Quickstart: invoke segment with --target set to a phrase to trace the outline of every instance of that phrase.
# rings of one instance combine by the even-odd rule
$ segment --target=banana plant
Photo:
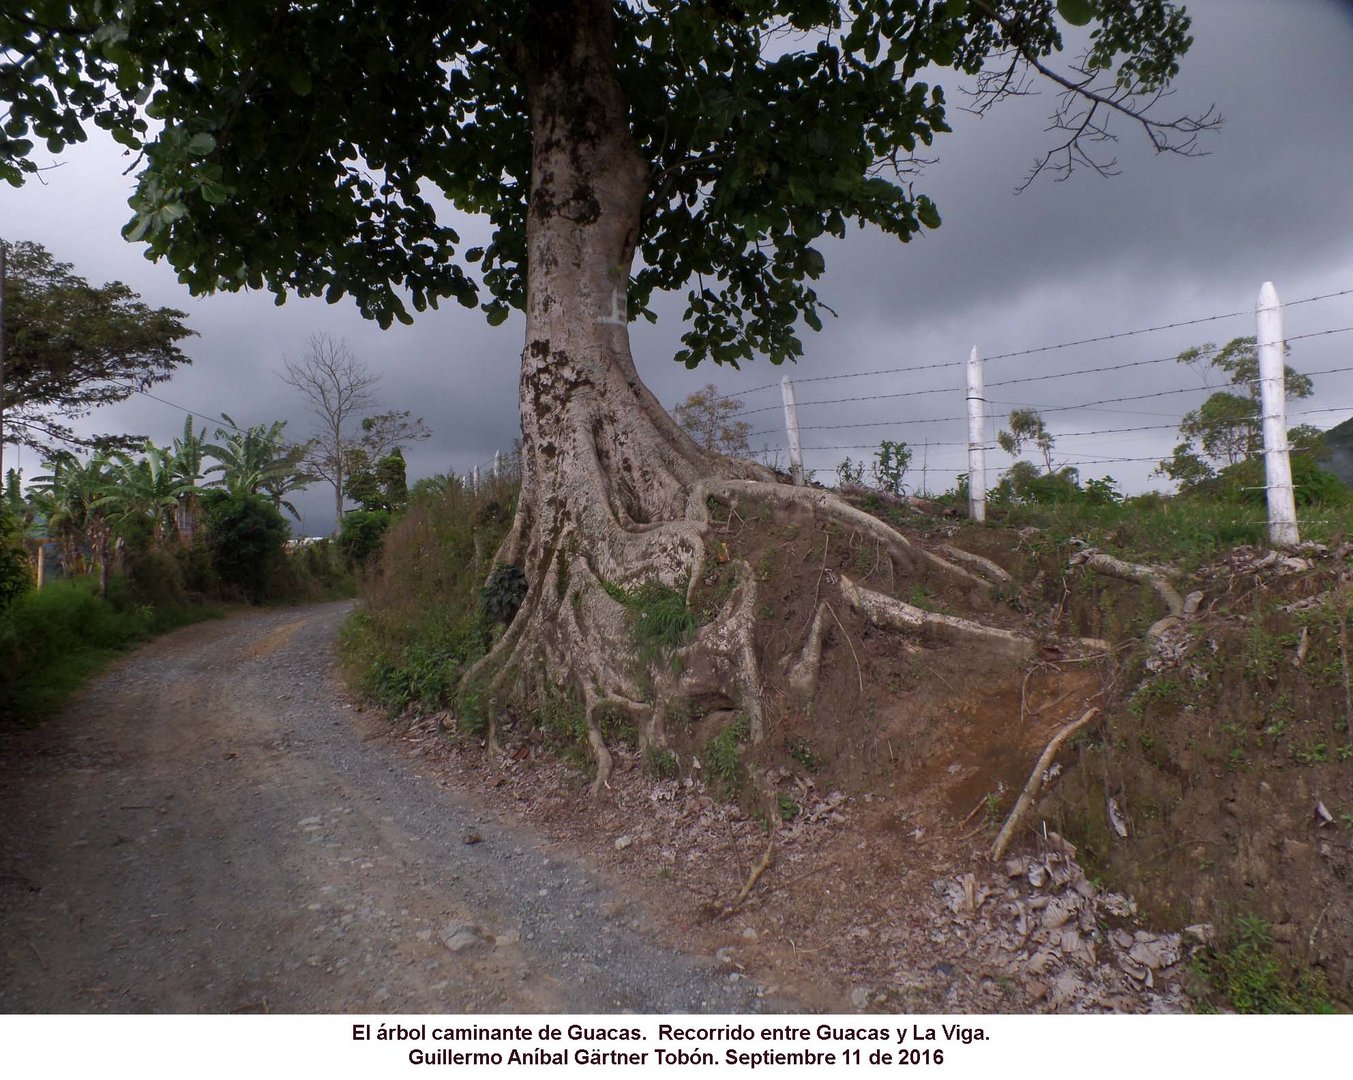
[[[48,535],[60,545],[62,566],[67,575],[89,572],[91,559],[100,571],[100,591],[105,593],[109,568],[108,558],[109,524],[107,511],[112,490],[112,472],[108,455],[97,451],[85,462],[69,451],[57,450],[45,463],[50,471],[34,478],[33,499],[38,511],[46,518]]]
[[[171,469],[174,476],[184,487],[175,512],[175,523],[183,540],[191,545],[196,532],[200,511],[200,482],[203,478],[208,449],[206,428],[195,431],[192,415],[185,419],[183,435],[174,439],[172,450]]]
[[[106,515],[115,524],[137,519],[148,521],[151,525],[153,541],[159,547],[174,531],[176,513],[182,500],[194,485],[181,481],[174,468],[174,455],[172,451],[147,442],[141,457],[135,458],[123,453],[116,454],[110,473],[111,482],[103,507]]]

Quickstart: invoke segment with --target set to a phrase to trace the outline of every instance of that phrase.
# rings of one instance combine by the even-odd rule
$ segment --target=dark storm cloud
[[[1013,193],[1052,136],[1044,132],[1052,95],[1006,102],[981,120],[962,112],[963,96],[947,85],[955,133],[936,139],[934,164],[916,182],[939,203],[944,226],[904,246],[875,233],[856,234],[827,248],[828,271],[819,290],[840,315],[805,340],[806,356],[797,366],[686,370],[669,359],[679,347],[681,297],[663,298],[659,326],[634,325],[634,349],[642,376],[669,406],[709,380],[744,396],[750,420],[772,455],[784,446],[778,383],[785,370],[797,380],[798,400],[864,399],[801,407],[809,466],[827,472],[847,453],[858,460],[884,437],[910,442],[932,489],[951,486],[964,458],[962,364],[974,344],[987,356],[1227,312],[1251,312],[1261,281],[1273,279],[1285,301],[1353,287],[1353,139],[1349,139],[1349,87],[1353,86],[1353,4],[1319,0],[1278,5],[1264,0],[1198,0],[1191,4],[1196,42],[1165,111],[1199,113],[1215,102],[1227,124],[1204,139],[1205,158],[1155,156],[1137,130],[1117,124],[1120,175],[1108,180],[1084,172],[1061,184],[1044,177],[1019,196]],[[414,327],[381,331],[346,304],[291,300],[280,309],[258,294],[189,300],[166,266],[150,266],[117,237],[130,187],[117,149],[103,142],[74,150],[44,185],[0,194],[0,233],[40,241],[90,279],[122,278],[154,304],[183,308],[201,337],[187,344],[196,364],[155,393],[181,405],[251,423],[285,419],[298,436],[310,429],[303,402],[276,378],[283,356],[298,357],[316,330],[346,339],[358,356],[383,372],[382,403],[424,417],[435,436],[408,451],[411,476],[472,468],[517,437],[517,363],[523,333],[519,318],[493,330],[475,313],[456,307],[421,316]],[[1172,357],[1188,345],[1253,333],[1252,315],[988,363],[987,381],[1063,373],[1058,379],[991,389],[994,414],[1021,403],[1043,408],[1063,460],[1160,457],[1176,442],[1171,425],[1206,396],[1196,375],[1173,361],[1080,376],[1074,370]],[[136,399],[91,419],[89,428],[142,430],[163,443],[182,427],[183,413],[153,401]],[[1353,333],[1296,341],[1291,362],[1306,371],[1353,365]],[[1308,418],[1327,427],[1353,413],[1353,376],[1343,373],[1316,377],[1317,397],[1293,407],[1330,409]],[[1289,308],[1290,336],[1353,325],[1353,297]],[[1113,474],[1131,488],[1148,486],[1151,462],[1121,461],[1084,465],[1085,475]],[[329,497],[316,488],[302,501],[308,533],[330,529]],[[940,363],[944,368],[814,383],[825,376]],[[1108,404],[1089,403],[1185,388],[1191,393]],[[483,223],[456,221],[468,245],[483,234]]]

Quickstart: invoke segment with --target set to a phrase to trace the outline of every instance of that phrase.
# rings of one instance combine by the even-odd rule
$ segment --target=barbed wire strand
[[[1034,347],[983,357],[984,361],[994,361],[1044,353],[1061,349],[1137,336],[1143,334],[1201,324],[1254,314],[1253,308],[1241,311],[1218,314],[1054,344]],[[895,367],[863,372],[811,377],[791,380],[796,384],[922,371],[955,366],[962,361],[951,360],[939,363]],[[1284,309],[1353,294],[1352,288],[1302,298],[1282,304]],[[780,386],[778,382],[756,386],[736,393],[742,394],[759,393]]]

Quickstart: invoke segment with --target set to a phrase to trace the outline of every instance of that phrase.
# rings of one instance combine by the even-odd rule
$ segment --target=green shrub
[[[749,725],[745,716],[739,715],[735,721],[721,729],[705,746],[705,758],[712,777],[725,793],[734,793],[740,788],[745,777],[745,768],[742,761],[742,745],[749,735]]]
[[[97,581],[92,577],[52,580],[40,590],[28,590],[0,614],[0,667],[7,675],[0,683],[0,717],[31,718],[53,710],[91,674],[99,669],[113,654],[151,636],[210,614],[207,609],[183,607],[156,608],[137,600],[127,579],[118,575],[110,580],[107,599],[97,596]]]
[[[350,563],[357,566],[364,566],[381,548],[384,537],[391,524],[391,513],[383,509],[351,511],[344,515],[339,536],[339,546]]]
[[[164,609],[186,607],[189,602],[184,583],[182,565],[174,555],[162,549],[148,548],[129,552],[124,562],[129,593],[137,602]]]
[[[255,603],[266,600],[282,566],[289,529],[281,514],[266,497],[259,495],[237,495],[213,491],[205,494],[202,500],[207,547],[215,573],[224,587]]]
[[[480,609],[489,625],[506,625],[511,623],[527,593],[526,578],[521,568],[515,565],[506,564],[495,567],[480,592]]]
[[[0,507],[0,612],[32,587],[33,581],[22,539],[22,526],[5,510]]]

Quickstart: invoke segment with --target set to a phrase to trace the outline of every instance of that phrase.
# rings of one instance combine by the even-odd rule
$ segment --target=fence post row
[[[782,377],[781,385],[789,450],[791,476],[794,485],[801,487],[804,483],[804,472],[794,392],[791,379],[787,375]]]
[[[983,365],[978,349],[974,345],[967,363],[968,448],[968,507],[970,520],[977,522],[985,522],[986,487],[985,472],[985,426],[986,422]]]
[[[1257,343],[1269,535],[1270,543],[1281,546],[1295,546],[1299,541],[1285,414],[1285,389],[1284,338],[1282,309],[1273,282],[1265,282],[1261,288],[1257,306]]]

